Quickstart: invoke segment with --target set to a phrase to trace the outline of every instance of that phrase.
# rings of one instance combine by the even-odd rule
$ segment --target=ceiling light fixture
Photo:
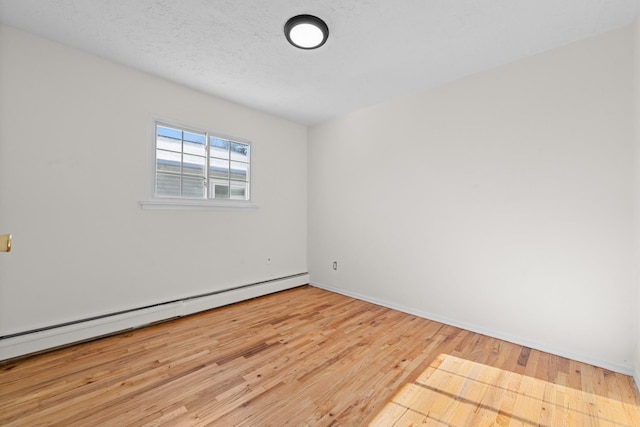
[[[316,16],[308,15],[299,15],[289,19],[284,26],[284,32],[287,39],[293,46],[306,50],[315,49],[323,45],[327,40],[329,33],[328,27],[324,21]]]

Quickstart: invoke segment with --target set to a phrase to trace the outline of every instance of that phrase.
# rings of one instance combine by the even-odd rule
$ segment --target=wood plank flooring
[[[640,426],[640,399],[630,377],[314,288],[305,286],[188,317],[40,355],[0,366],[0,426],[367,426]]]

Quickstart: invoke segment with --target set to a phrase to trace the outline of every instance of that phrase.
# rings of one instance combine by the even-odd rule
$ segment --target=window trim
[[[259,207],[253,203],[255,199],[254,172],[255,168],[255,146],[250,140],[214,131],[205,130],[205,128],[188,125],[172,120],[167,120],[159,118],[152,118],[150,128],[150,141],[148,157],[148,171],[147,198],[139,202],[142,209],[147,210],[236,210],[255,209]],[[184,131],[207,134],[207,148],[209,144],[208,136],[249,145],[250,151],[248,184],[249,188],[249,198],[245,200],[206,198],[208,199],[160,197],[156,196],[156,139],[157,125],[178,128]]]

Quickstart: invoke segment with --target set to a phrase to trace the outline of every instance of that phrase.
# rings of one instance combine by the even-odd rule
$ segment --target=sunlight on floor
[[[475,426],[585,426],[592,425],[617,427],[626,426],[640,426],[640,412],[637,406],[625,402],[616,396],[604,396],[569,387],[560,372],[558,384],[445,354],[441,354],[418,378],[415,382],[406,384],[377,415],[369,426],[450,426],[454,427]]]

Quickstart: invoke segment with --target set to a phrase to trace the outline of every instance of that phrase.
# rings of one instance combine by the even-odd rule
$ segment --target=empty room
[[[0,426],[640,426],[640,0],[451,0],[272,0],[268,1],[190,0],[0,0]]]

